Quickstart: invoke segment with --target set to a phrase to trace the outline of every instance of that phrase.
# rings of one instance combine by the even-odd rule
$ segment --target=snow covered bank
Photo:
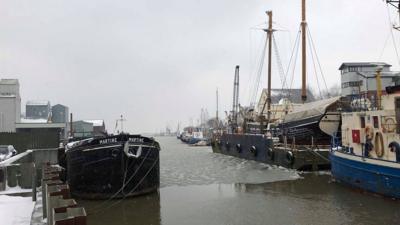
[[[0,216],[1,220],[0,223],[3,225],[25,225],[30,224],[31,217],[34,205],[34,202],[32,202],[32,197],[24,197],[14,196],[0,195]]]

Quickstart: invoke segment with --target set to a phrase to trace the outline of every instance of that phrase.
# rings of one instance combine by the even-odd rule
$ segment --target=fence
[[[60,135],[58,131],[46,131],[41,130],[41,131],[22,132],[14,133],[8,133],[0,132],[0,145],[13,145],[16,150],[20,153],[25,151],[28,149],[34,149],[57,148],[59,145],[60,139]]]

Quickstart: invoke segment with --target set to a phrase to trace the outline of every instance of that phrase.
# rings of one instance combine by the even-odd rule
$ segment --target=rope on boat
[[[103,212],[103,211],[111,208],[120,203],[130,194],[134,191],[135,191],[148,175],[157,163],[159,160],[159,155],[154,161],[152,165],[143,177],[131,191],[121,199],[120,199],[116,202],[108,206],[98,210],[93,213],[89,213],[89,215],[97,214],[98,213]]]
[[[137,173],[143,165],[148,156],[150,152],[150,150],[148,150],[147,153],[137,169],[129,178],[127,182],[125,182],[128,169],[127,170],[127,166],[125,167],[124,178],[123,184],[120,189],[111,196],[106,200],[105,200],[100,204],[92,209],[92,210],[99,209],[104,205],[115,198],[119,193],[123,191],[123,190],[126,186]],[[129,167],[129,170],[133,164],[132,163]],[[154,143],[153,142],[151,146],[154,147]],[[100,211],[98,210],[95,212]]]
[[[314,150],[309,148],[305,148],[305,150],[310,152],[315,155],[327,161],[328,162],[330,162],[330,160],[319,153],[315,151]]]

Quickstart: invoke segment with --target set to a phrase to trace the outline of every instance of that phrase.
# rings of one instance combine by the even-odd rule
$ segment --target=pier
[[[86,225],[86,212],[84,208],[79,206],[75,199],[72,200],[68,184],[64,183],[65,170],[58,165],[58,158],[59,150],[54,147],[49,149],[40,149],[28,150],[4,161],[0,163],[0,194],[6,194],[14,196],[32,196],[32,200],[34,204],[33,210],[31,216],[31,225]],[[15,188],[19,191],[12,192]],[[8,187],[11,191],[5,191]]]

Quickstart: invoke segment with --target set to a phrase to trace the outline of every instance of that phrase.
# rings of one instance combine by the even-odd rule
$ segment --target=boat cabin
[[[383,160],[396,162],[400,162],[400,124],[396,122],[400,120],[400,92],[399,92],[382,95],[380,105],[376,110],[372,110],[352,112],[342,112],[342,125],[341,130],[342,140],[342,151],[352,154],[360,156]]]

